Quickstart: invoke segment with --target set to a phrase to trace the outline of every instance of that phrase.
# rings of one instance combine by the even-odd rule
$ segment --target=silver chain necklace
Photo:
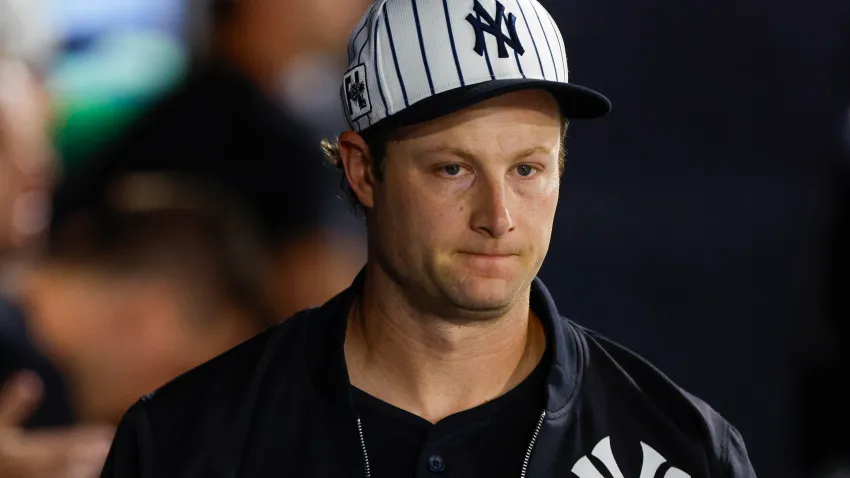
[[[527,478],[528,468],[533,450],[545,420],[546,411],[542,410],[524,458],[520,478]],[[357,421],[358,433],[363,457],[365,472],[365,478],[372,478],[371,473],[371,468],[361,418],[357,415]],[[353,313],[362,320],[360,302],[355,302],[355,309]]]

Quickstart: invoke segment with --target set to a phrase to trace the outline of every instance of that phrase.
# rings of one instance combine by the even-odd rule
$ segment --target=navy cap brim
[[[532,89],[542,89],[551,93],[558,101],[561,107],[562,114],[571,120],[583,120],[601,118],[611,111],[611,103],[606,97],[595,91],[578,85],[533,79],[513,79],[511,80],[493,80],[448,91],[425,99],[377,123],[365,131],[411,125],[435,119],[461,110],[497,96],[516,91]]]

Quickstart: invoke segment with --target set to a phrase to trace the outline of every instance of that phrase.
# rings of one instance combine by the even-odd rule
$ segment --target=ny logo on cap
[[[366,69],[365,65],[359,65],[347,73],[344,78],[344,91],[348,105],[349,115],[353,121],[371,112],[371,104],[366,83]]]
[[[476,15],[470,14],[465,18],[474,27],[476,35],[476,40],[474,51],[481,56],[485,54],[486,45],[484,33],[488,33],[494,36],[498,43],[498,54],[499,58],[509,58],[506,46],[510,47],[519,55],[523,55],[525,51],[519,39],[516,28],[516,16],[511,12],[507,17],[505,14],[505,7],[500,1],[496,2],[497,8],[495,20],[480,2],[475,0],[474,11]],[[503,20],[507,24],[508,34],[503,33],[502,28]]]

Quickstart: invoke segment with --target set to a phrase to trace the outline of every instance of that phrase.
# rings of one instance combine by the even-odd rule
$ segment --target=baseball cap
[[[242,199],[251,210],[268,245],[276,248],[284,241],[316,226],[322,219],[316,212],[332,177],[319,159],[320,153],[301,124],[280,108],[241,72],[228,63],[211,61],[194,65],[178,85],[125,126],[120,133],[66,171],[53,194],[49,241],[59,241],[68,224],[79,212],[102,208],[105,200],[103,193],[115,180],[129,175],[146,174],[201,178],[219,185]],[[316,207],[304,207],[305,203]]]
[[[565,116],[571,119],[590,119],[605,116],[611,109],[610,101],[598,92],[570,83],[564,40],[554,20],[538,0],[376,0],[352,33],[348,47],[349,68],[343,78],[341,97],[346,116],[353,131],[364,132],[378,125],[405,125],[440,117],[493,97],[513,91],[535,88],[545,89],[557,98]]]

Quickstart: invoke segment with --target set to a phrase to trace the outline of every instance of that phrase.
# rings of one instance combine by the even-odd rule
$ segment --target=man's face
[[[25,245],[43,231],[46,224],[46,211],[43,206],[47,203],[53,163],[53,158],[45,132],[48,114],[45,98],[33,77],[21,63],[0,59],[0,253]]]
[[[512,93],[493,99],[444,118],[407,128],[387,144],[383,179],[375,182],[374,207],[369,213],[370,239],[376,258],[392,277],[400,282],[405,290],[416,296],[411,299],[473,319],[499,316],[524,295],[540,268],[548,249],[559,193],[560,176],[559,165],[563,124],[557,102],[549,93],[535,90]]]

